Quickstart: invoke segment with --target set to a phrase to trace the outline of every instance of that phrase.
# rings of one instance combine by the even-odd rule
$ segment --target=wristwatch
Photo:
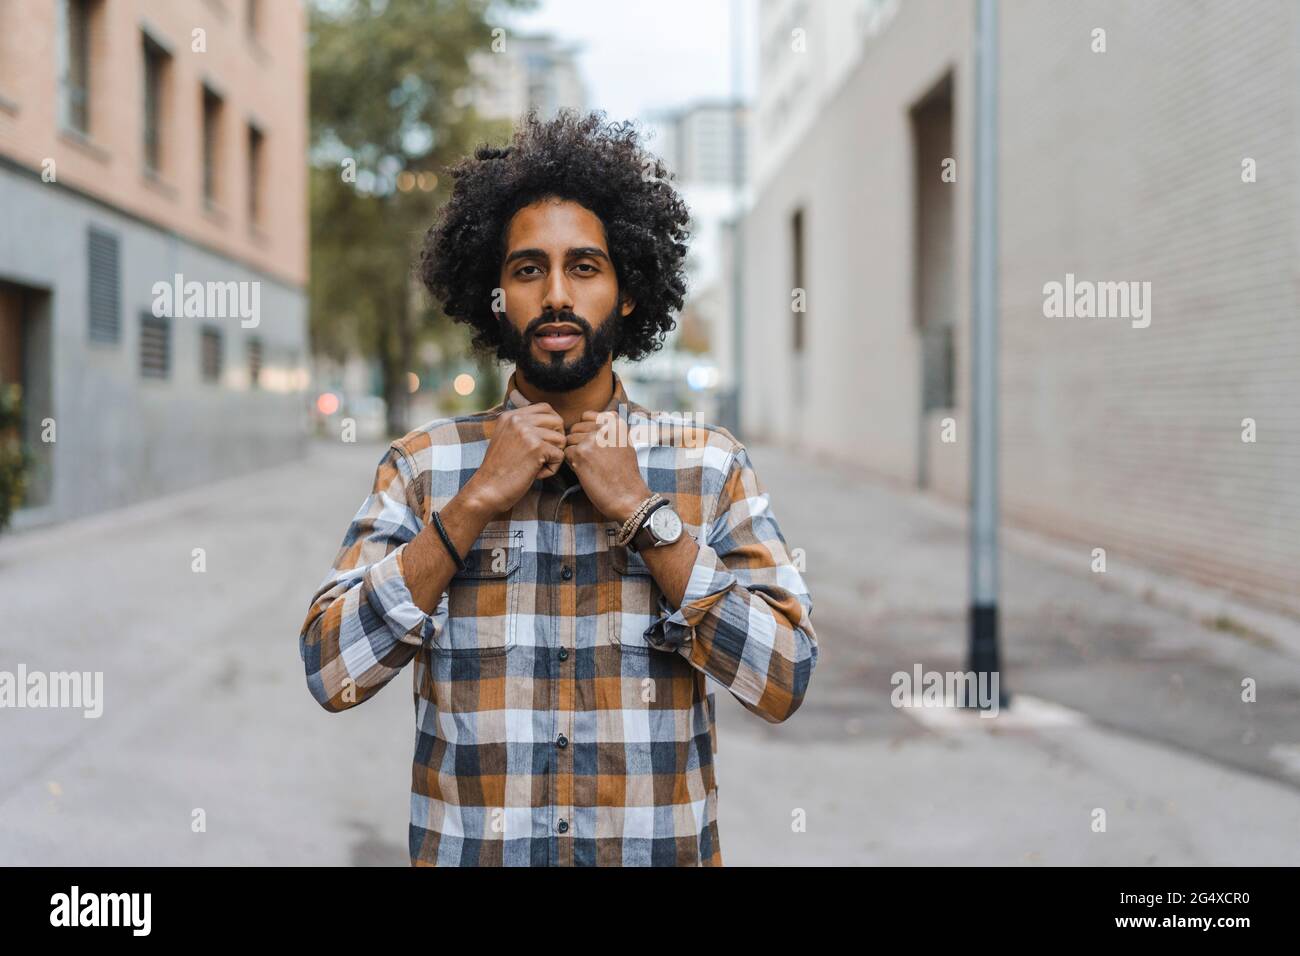
[[[639,552],[646,548],[666,546],[677,541],[683,532],[683,526],[679,516],[666,499],[653,507],[627,544],[630,551]]]

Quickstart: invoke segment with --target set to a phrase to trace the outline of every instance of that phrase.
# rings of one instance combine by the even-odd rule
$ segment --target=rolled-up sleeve
[[[403,571],[402,560],[406,545],[423,529],[414,464],[396,443],[389,446],[377,468],[372,490],[350,523],[337,556],[313,598],[300,633],[300,650],[311,695],[328,711],[344,710],[368,699],[397,674],[422,646],[436,638],[447,623],[448,596],[446,591],[431,615],[415,605]]]
[[[725,476],[710,514],[680,607],[674,607],[662,593],[659,598],[660,616],[644,633],[652,647],[683,655],[690,663],[724,685],[749,710],[776,724],[790,717],[802,703],[817,659],[817,639],[811,622],[812,600],[802,576],[792,560],[785,539],[771,509],[769,495],[759,481],[744,445],[735,447],[724,470]]]

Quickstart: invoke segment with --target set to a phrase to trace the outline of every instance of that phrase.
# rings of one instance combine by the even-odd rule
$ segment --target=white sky
[[[642,119],[647,110],[683,106],[702,98],[730,97],[732,90],[732,13],[739,8],[742,21],[744,72],[741,98],[752,99],[754,87],[756,0],[543,0],[535,12],[508,17],[506,24],[527,32],[549,32],[564,42],[581,44],[577,62],[587,87],[589,108],[606,110],[609,120]]]

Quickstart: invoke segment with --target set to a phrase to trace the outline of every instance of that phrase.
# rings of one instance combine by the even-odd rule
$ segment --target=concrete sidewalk
[[[1271,864],[1300,862],[1300,663],[1284,641],[1268,642],[1251,630],[1212,630],[1101,581],[1027,551],[1008,550],[1004,562],[1004,682],[1013,704],[992,720],[941,709],[896,709],[889,703],[894,671],[965,669],[966,541],[955,509],[760,445],[750,450],[791,548],[804,548],[821,655],[807,702],[788,723],[770,726],[718,691],[720,828],[724,863]],[[0,538],[0,669],[104,671],[106,707],[98,720],[59,710],[0,710],[0,864],[404,864],[413,730],[409,678],[400,677],[364,707],[328,716],[307,693],[295,638],[310,598],[370,483],[381,446],[318,445],[304,462],[68,525]],[[1242,678],[1258,681],[1258,703],[1241,702]],[[191,571],[194,548],[204,548],[207,572]],[[1091,830],[1097,808],[1106,811],[1106,832]]]
[[[1087,550],[1079,548],[1074,571],[1062,570],[1064,546],[1022,533],[1008,533],[1002,565],[1002,684],[1013,700],[995,719],[948,709],[898,709],[889,703],[894,672],[966,669],[967,537],[963,512],[952,505],[862,478],[844,467],[808,464],[785,451],[759,446],[750,449],[791,549],[804,548],[821,656],[805,706],[786,725],[763,726],[736,704],[719,708],[719,806],[724,858],[729,864],[783,863],[1189,865],[1294,864],[1300,861],[1300,668],[1288,622],[1280,621],[1274,638],[1249,630],[1213,630],[1133,594],[1184,593],[1190,586],[1141,571],[1140,588],[1115,580],[1131,568],[1092,575]],[[1258,682],[1257,703],[1240,699],[1245,676]],[[806,810],[807,832],[791,832],[794,808]],[[1091,828],[1098,809],[1105,811],[1105,833]],[[1277,620],[1260,611],[1251,623]]]

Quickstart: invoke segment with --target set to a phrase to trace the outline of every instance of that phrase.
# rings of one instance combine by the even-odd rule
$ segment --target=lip
[[[540,349],[550,352],[561,352],[566,351],[582,340],[583,336],[577,333],[570,334],[550,335],[534,335],[534,341]]]
[[[539,348],[544,351],[553,352],[563,352],[568,350],[583,339],[582,331],[569,323],[549,323],[540,327],[534,334],[533,338]]]

